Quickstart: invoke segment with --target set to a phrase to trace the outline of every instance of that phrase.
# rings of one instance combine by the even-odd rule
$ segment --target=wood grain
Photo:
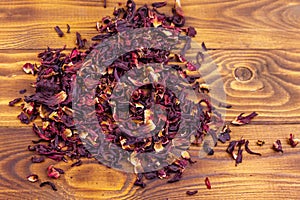
[[[165,180],[146,181],[148,186],[144,189],[132,186],[135,178],[134,174],[128,174],[110,169],[98,164],[92,160],[84,160],[84,165],[78,167],[70,168],[71,163],[57,163],[48,159],[42,164],[32,164],[30,159],[34,154],[26,150],[27,146],[37,137],[32,133],[30,128],[0,128],[0,181],[0,198],[10,197],[10,199],[30,199],[34,198],[45,199],[61,198],[68,199],[141,199],[187,199],[191,199],[184,193],[188,190],[200,190],[194,199],[267,199],[284,198],[297,199],[300,184],[299,177],[299,147],[292,148],[286,143],[289,132],[298,132],[300,124],[296,125],[275,125],[271,126],[259,125],[249,125],[242,127],[232,127],[232,140],[238,139],[242,136],[250,141],[251,150],[262,153],[261,157],[244,153],[243,163],[235,167],[234,162],[225,151],[228,144],[219,144],[215,149],[215,155],[199,158],[198,154],[201,148],[192,146],[191,153],[196,163],[186,169],[182,181],[168,185]],[[66,174],[62,176],[57,180],[51,180],[58,186],[58,191],[54,192],[49,188],[39,188],[39,183],[30,183],[26,180],[26,176],[32,173],[37,173],[42,181],[48,180],[45,169],[50,163],[65,170]],[[283,146],[284,154],[276,152],[271,149],[273,141],[281,139]],[[209,177],[213,188],[209,191],[204,184],[205,177]],[[261,147],[254,145],[257,139],[265,140],[266,144]]]
[[[259,114],[259,118],[254,119],[253,123],[299,123],[300,111],[300,103],[298,100],[300,97],[300,51],[296,50],[287,51],[283,50],[211,50],[208,53],[214,63],[218,66],[220,75],[223,80],[217,79],[210,86],[212,89],[224,86],[224,90],[226,94],[226,103],[232,105],[232,108],[226,110],[226,120],[231,120],[242,112],[249,113],[256,110]],[[31,85],[35,78],[34,76],[25,74],[22,70],[23,64],[27,62],[37,63],[40,61],[35,57],[39,51],[33,50],[29,51],[14,50],[9,52],[0,51],[0,63],[1,67],[0,76],[1,85],[0,104],[1,114],[0,126],[23,126],[16,117],[20,112],[19,106],[11,107],[7,106],[9,101],[17,97],[23,97],[19,94],[19,90],[26,88],[28,92],[24,95],[31,95],[34,91]],[[237,69],[244,69],[248,75],[242,74],[243,72],[235,73]],[[216,99],[219,101],[224,102],[224,99]]]
[[[196,26],[198,34],[194,41],[199,43],[204,41],[209,49],[208,53],[218,68],[222,79],[215,80],[209,87],[216,88],[222,84],[227,95],[226,102],[232,105],[231,109],[226,110],[226,120],[229,121],[242,112],[258,111],[259,115],[248,125],[241,127],[232,127],[232,141],[243,137],[249,140],[251,149],[260,152],[262,156],[250,155],[244,152],[243,162],[235,168],[233,159],[225,152],[228,144],[217,144],[214,156],[203,156],[201,147],[191,147],[190,152],[196,163],[185,170],[182,181],[168,185],[165,180],[148,181],[145,189],[132,186],[136,176],[111,169],[98,164],[96,160],[84,160],[84,165],[72,168],[70,163],[58,163],[48,159],[42,164],[32,164],[30,158],[34,153],[27,151],[27,146],[36,138],[31,127],[20,123],[16,117],[20,111],[19,106],[7,107],[8,102],[16,97],[21,97],[18,90],[26,88],[28,95],[35,91],[29,85],[36,80],[34,76],[24,74],[21,68],[25,62],[38,63],[37,53],[47,47],[62,47],[65,43],[68,49],[75,47],[75,32],[80,32],[87,40],[96,34],[95,22],[101,20],[102,16],[110,15],[119,0],[109,0],[107,9],[103,9],[103,0],[77,1],[65,0],[41,1],[17,0],[15,1],[0,1],[0,149],[0,199],[143,199],[206,199],[299,199],[300,191],[299,170],[299,146],[292,148],[287,144],[287,138],[291,132],[299,138],[300,96],[300,5],[299,0],[263,0],[259,1],[243,0],[238,1],[218,0],[183,0],[182,4],[186,17],[186,26]],[[50,163],[67,171],[59,180],[51,180],[57,185],[58,191],[52,191],[49,187],[40,188],[38,183],[29,183],[25,177],[32,173],[37,173],[42,181],[49,180],[45,170]],[[67,24],[71,25],[71,33],[59,38],[52,27],[59,25],[65,33]],[[282,141],[284,154],[274,152],[271,148],[273,142],[278,139]],[[204,184],[205,177],[209,177],[213,188],[209,191]],[[192,197],[186,195],[186,190],[199,190],[198,194]],[[169,13],[174,1],[168,1],[168,6],[160,10]],[[257,139],[265,140],[266,144],[261,147],[254,145]],[[146,1],[136,0],[138,5],[143,5]],[[157,0],[150,0],[148,4]]]
[[[300,2],[296,0],[280,0],[276,1],[270,0],[253,1],[249,0],[233,1],[224,0],[212,1],[207,0],[203,1],[186,0],[182,3],[187,19],[187,26],[195,26],[198,32],[198,36],[195,40],[199,42],[205,41],[208,47],[212,49],[243,49],[247,48],[262,49],[296,49],[300,47],[300,6]],[[45,0],[41,1],[1,1],[0,30],[0,49],[42,49],[48,46],[57,48],[61,47],[65,44],[70,48],[74,47],[75,39],[75,32],[77,31],[81,33],[83,37],[88,39],[97,34],[96,30],[94,29],[96,21],[101,20],[101,16],[112,15],[113,7],[117,5],[117,0],[108,1],[108,9],[103,9],[103,1],[72,1],[66,0],[60,1],[56,0],[51,2]],[[67,24],[71,24],[71,33],[59,38],[53,28],[54,26],[59,25],[65,33]],[[167,7],[161,10],[170,12],[172,5],[172,0]],[[136,0],[138,6],[145,3],[141,0]],[[146,3],[156,2],[152,0]]]

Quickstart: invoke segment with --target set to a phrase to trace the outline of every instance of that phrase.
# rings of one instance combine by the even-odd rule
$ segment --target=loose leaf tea
[[[9,102],[9,106],[14,106],[15,104],[20,102],[21,100],[22,102],[22,98],[17,98]]]
[[[187,150],[190,143],[197,145],[202,143],[206,135],[211,135],[216,143],[218,139],[215,131],[209,127],[215,123],[223,124],[221,117],[210,102],[207,94],[211,91],[205,83],[198,82],[200,75],[193,74],[201,65],[206,57],[200,51],[197,55],[197,64],[187,61],[184,55],[190,47],[191,39],[198,33],[194,27],[184,27],[185,19],[179,0],[176,0],[171,16],[159,12],[158,8],[165,6],[166,2],[153,3],[152,7],[145,5],[138,8],[133,0],[128,0],[125,8],[114,8],[113,17],[107,16],[95,25],[99,33],[91,39],[96,43],[83,52],[78,49],[85,48],[87,39],[82,39],[80,34],[76,32],[76,43],[79,47],[74,49],[69,53],[64,53],[66,47],[58,49],[47,48],[44,52],[37,54],[41,61],[39,65],[27,63],[23,66],[24,72],[38,76],[34,85],[35,93],[25,97],[21,113],[18,117],[22,122],[27,124],[39,117],[43,124],[39,126],[33,122],[33,131],[39,139],[28,146],[28,150],[34,152],[43,157],[33,157],[32,162],[42,162],[44,157],[59,161],[78,160],[70,166],[78,166],[82,164],[81,158],[95,158],[102,161],[105,165],[121,168],[119,162],[122,158],[121,149],[130,156],[130,161],[137,176],[134,185],[145,187],[143,176],[147,179],[168,179],[168,183],[178,182],[182,177],[184,171],[189,163],[194,163],[186,150],[176,157],[169,149],[177,142],[181,148]],[[97,45],[102,44],[108,39],[139,28],[157,28],[167,34],[168,38],[161,38],[157,44],[162,46],[166,40],[171,40],[173,34],[187,39],[181,53],[174,53],[168,48],[149,48],[139,47],[116,58],[101,75],[97,83],[96,93],[91,96],[87,95],[83,98],[76,98],[77,90],[74,85],[76,79],[80,81],[78,74],[82,74],[86,70],[83,66],[88,56],[95,50]],[[185,92],[180,92],[178,96],[170,89],[161,84],[146,84],[142,81],[135,79],[139,76],[136,70],[140,68],[146,64],[146,71],[153,82],[159,78],[157,74],[161,73],[165,81],[171,81],[172,85],[177,86],[179,91],[185,91],[190,85],[197,94],[201,94],[203,98],[193,102],[187,98]],[[130,82],[137,87],[129,99],[129,105],[118,98],[116,102],[117,109],[113,110],[110,105],[114,90],[121,94],[126,94],[125,90],[117,90],[116,84],[127,73],[131,73],[126,83]],[[91,122],[91,124],[98,123],[105,134],[99,134],[90,127],[88,132],[79,132],[75,126],[74,114],[79,112],[87,117],[95,113],[99,122]],[[121,118],[118,114],[129,107],[129,118],[139,125],[147,125],[145,129],[152,134],[144,138],[140,138],[133,134],[141,130]],[[139,153],[153,152],[158,158],[153,157],[157,170],[148,171],[143,159],[138,158]],[[64,171],[51,165],[47,169],[47,175],[51,178],[59,178]],[[134,42],[139,36],[128,38],[123,34],[116,46],[132,42],[141,45],[140,41]],[[72,107],[74,102],[83,106],[94,105],[94,111],[89,113],[87,109],[78,110]],[[227,126],[220,135],[222,141],[230,140],[230,130]],[[150,109],[152,105],[157,106],[167,114],[165,115],[153,113]],[[94,83],[87,78],[81,81],[88,88]],[[52,182],[46,181],[39,186],[49,185],[56,191],[56,186]],[[207,144],[206,149],[206,154],[213,155],[214,151]],[[57,25],[55,30],[61,38],[64,34]],[[113,54],[114,48],[100,52],[104,54]],[[153,43],[142,33],[144,42]],[[124,123],[125,128],[118,127],[116,121]],[[182,132],[178,130],[189,130],[193,125],[193,132]],[[183,127],[183,121],[189,122],[189,126]],[[156,125],[162,123],[162,129],[158,129]],[[165,155],[167,159],[160,159],[159,155]],[[207,50],[206,45],[202,43],[203,50]],[[159,64],[157,68],[152,67],[151,64]],[[241,118],[245,123],[249,117]],[[67,25],[68,33],[71,27]],[[98,143],[103,140],[107,143]],[[82,122],[79,126],[85,126]],[[241,141],[236,144],[242,145]]]

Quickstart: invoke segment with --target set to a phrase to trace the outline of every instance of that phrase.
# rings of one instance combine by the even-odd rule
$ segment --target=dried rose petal
[[[278,140],[274,142],[273,145],[273,149],[278,152],[282,152],[283,153],[282,145],[280,140]]]
[[[198,193],[198,190],[193,190],[195,191],[187,191],[186,194],[190,196],[194,195]]]
[[[42,182],[40,185],[40,187],[43,187],[47,185],[50,185],[53,190],[56,191],[57,191],[57,189],[54,183],[53,183],[49,181],[44,181],[46,182]]]
[[[256,112],[252,112],[252,113],[246,116],[241,116],[245,113],[242,113],[231,122],[231,124],[236,125],[241,125],[248,124],[254,117],[258,115]]]
[[[208,177],[206,177],[205,180],[205,184],[207,187],[207,189],[211,189],[211,185],[210,181]]]
[[[30,174],[32,175],[27,176],[27,180],[33,183],[38,181],[39,179],[38,175],[34,174]]]
[[[292,147],[296,147],[300,141],[300,140],[295,138],[293,134],[290,134],[290,136],[288,142],[291,146]]]

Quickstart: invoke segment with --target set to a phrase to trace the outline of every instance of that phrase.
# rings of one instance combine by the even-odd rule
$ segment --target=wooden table
[[[31,164],[32,153],[27,151],[27,147],[36,137],[32,132],[31,127],[20,123],[16,117],[20,111],[20,107],[7,107],[8,101],[20,96],[19,90],[26,88],[30,94],[33,90],[29,85],[36,78],[23,73],[21,67],[26,62],[38,62],[37,54],[48,46],[58,48],[66,44],[69,49],[75,47],[75,32],[79,31],[84,38],[90,38],[97,34],[94,23],[112,12],[117,0],[108,0],[108,7],[104,10],[102,0],[87,1],[79,0],[73,1],[69,0],[35,1],[21,0],[15,1],[1,0],[0,8],[0,131],[0,199],[150,199],[192,199],[184,193],[188,190],[200,190],[193,198],[197,199],[300,199],[300,147],[292,148],[286,143],[290,132],[300,137],[300,32],[300,0],[262,0],[258,1],[248,0],[233,1],[223,0],[183,0],[182,5],[187,18],[186,25],[196,27],[198,34],[194,41],[200,42],[204,41],[223,78],[228,103],[234,106],[226,112],[226,120],[229,121],[242,112],[258,111],[259,115],[251,124],[241,127],[232,127],[232,139],[238,139],[242,136],[250,141],[251,148],[262,153],[261,157],[245,154],[243,163],[235,168],[234,162],[225,151],[227,144],[219,144],[215,149],[215,156],[205,157],[186,169],[182,181],[168,185],[165,180],[149,181],[145,189],[132,186],[136,176],[109,169],[92,161],[86,161],[82,166],[71,168],[69,164],[59,163],[49,160],[42,164]],[[25,177],[33,172],[39,174],[42,180],[47,180],[45,168],[52,163],[65,169],[67,173],[58,180],[54,181],[58,188],[57,193],[48,188],[40,188],[38,184],[30,184]],[[71,33],[60,39],[52,28],[58,24],[65,30],[67,22],[71,27]],[[273,142],[280,138],[283,144],[284,154],[278,153],[271,149]],[[212,186],[211,190],[205,189],[204,178],[209,176]],[[266,144],[262,147],[254,145],[257,139],[265,140]],[[172,3],[162,10],[169,12]],[[137,5],[143,5],[145,1],[139,0]]]

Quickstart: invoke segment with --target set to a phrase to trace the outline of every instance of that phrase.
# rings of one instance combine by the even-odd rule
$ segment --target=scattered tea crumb
[[[207,189],[211,189],[211,185],[210,181],[208,177],[206,177],[205,180],[205,184],[207,187]]]
[[[280,140],[278,140],[273,143],[273,148],[275,151],[283,153],[282,145]]]
[[[59,37],[63,37],[64,33],[62,31],[59,26],[55,26],[54,28],[57,33]]]
[[[49,181],[44,181],[46,182],[42,182],[40,185],[40,187],[43,187],[47,185],[50,185],[53,190],[56,191],[57,191],[57,189],[54,183],[53,183]]]
[[[192,191],[187,191],[186,194],[190,196],[197,194],[199,192],[196,190]]]
[[[38,175],[34,174],[30,174],[32,175],[27,176],[27,179],[28,181],[33,183],[38,181],[39,179]]]

